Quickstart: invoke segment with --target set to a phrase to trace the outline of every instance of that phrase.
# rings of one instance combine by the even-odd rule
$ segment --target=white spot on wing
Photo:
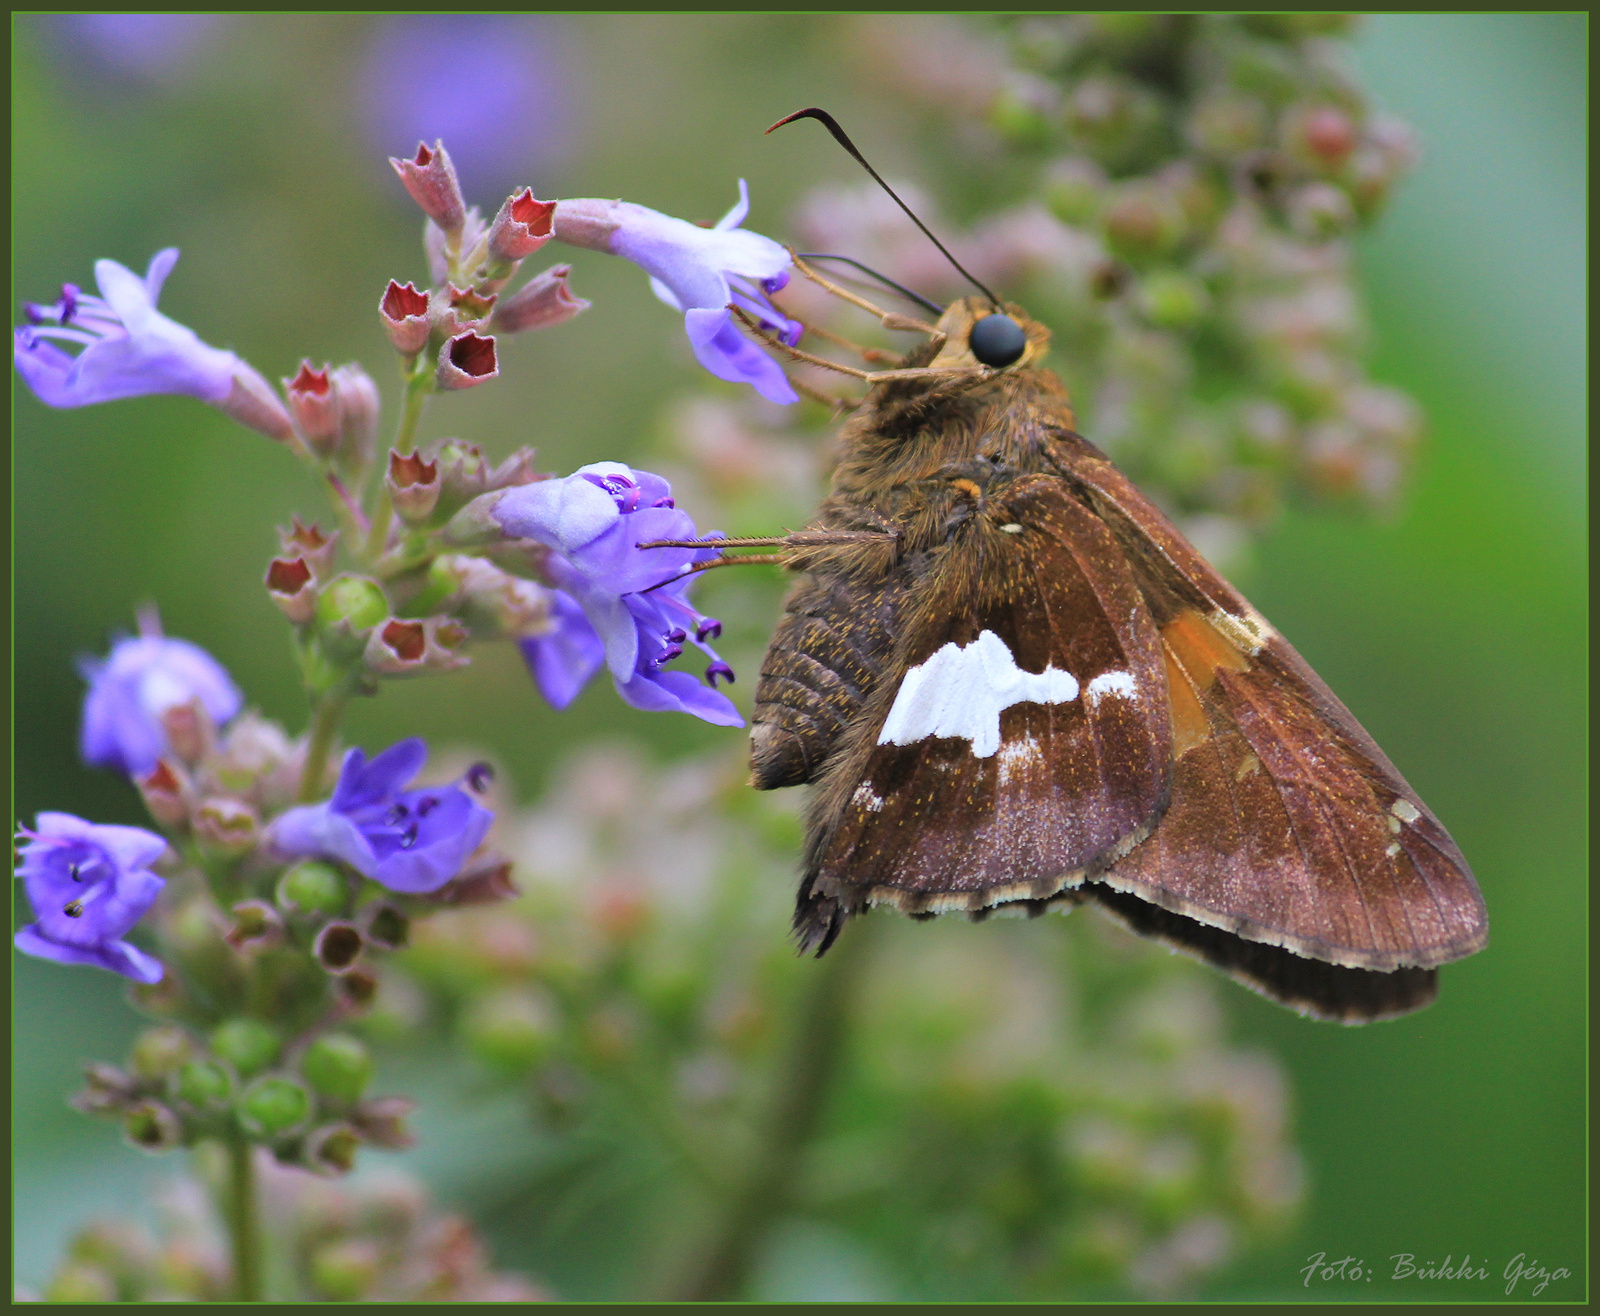
[[[1002,532],[1010,534],[1020,534],[1024,528],[1020,523],[1008,523],[999,527]]]
[[[1136,697],[1136,687],[1132,675],[1126,671],[1116,670],[1102,673],[1091,680],[1085,690],[1085,697],[1091,708],[1097,707],[1100,701],[1109,694],[1132,700]]]
[[[966,738],[971,742],[974,757],[992,757],[1000,748],[1000,713],[1007,708],[1023,702],[1066,703],[1078,698],[1079,683],[1071,673],[1049,666],[1043,673],[1028,673],[1018,668],[1008,647],[993,631],[986,630],[965,647],[951,641],[906,673],[876,743],[907,745],[928,737]]]
[[[852,795],[850,803],[855,806],[873,812],[881,811],[884,804],[883,798],[877,795],[866,782],[862,782],[856,789]]]
[[[1391,806],[1390,812],[1403,823],[1413,823],[1421,816],[1418,810],[1408,801],[1403,798],[1397,798]]]

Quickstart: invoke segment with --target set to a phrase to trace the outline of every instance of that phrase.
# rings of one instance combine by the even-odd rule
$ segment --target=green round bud
[[[346,1101],[357,1101],[371,1080],[374,1070],[374,1062],[366,1046],[356,1038],[345,1034],[326,1034],[313,1041],[306,1051],[301,1064],[302,1073],[316,1092]]]
[[[209,1061],[189,1061],[178,1070],[174,1085],[177,1097],[193,1106],[202,1107],[224,1104],[232,1095],[232,1081],[227,1071],[222,1065]]]
[[[1138,304],[1147,321],[1162,328],[1185,328],[1199,320],[1208,308],[1209,298],[1203,283],[1176,270],[1159,270],[1148,276],[1141,284],[1137,296]]]
[[[277,904],[287,912],[298,911],[329,914],[338,914],[344,910],[348,896],[348,887],[344,876],[332,864],[308,859],[295,865],[285,872],[278,884],[276,894]]]
[[[557,1031],[554,1012],[544,996],[520,989],[511,989],[480,999],[464,1020],[463,1029],[467,1045],[478,1057],[496,1068],[515,1072],[530,1068],[545,1056]]]
[[[273,1027],[260,1021],[248,1018],[236,1018],[223,1023],[211,1034],[211,1048],[217,1056],[231,1064],[240,1075],[248,1077],[264,1069],[276,1059],[281,1045],[280,1035]]]
[[[50,1281],[44,1292],[44,1299],[49,1302],[114,1302],[118,1299],[117,1285],[112,1276],[99,1266],[80,1262],[69,1262],[60,1269]]]
[[[131,1068],[140,1078],[157,1079],[167,1075],[188,1060],[192,1052],[192,1041],[187,1031],[176,1025],[164,1025],[143,1032],[135,1042],[130,1053]]]
[[[242,1096],[237,1107],[240,1122],[249,1133],[265,1137],[273,1137],[284,1133],[303,1123],[312,1113],[312,1097],[301,1084],[286,1078],[274,1076],[258,1080]]]
[[[343,621],[356,631],[370,629],[390,615],[390,609],[382,588],[373,580],[359,576],[344,574],[331,581],[317,601],[316,614],[320,626],[329,627]]]
[[[355,1301],[365,1296],[378,1277],[380,1257],[376,1242],[364,1239],[344,1239],[322,1245],[311,1255],[309,1269],[311,1283],[318,1296],[332,1301]]]

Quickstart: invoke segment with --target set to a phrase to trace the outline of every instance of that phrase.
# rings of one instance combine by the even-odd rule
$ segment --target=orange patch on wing
[[[1250,659],[1200,613],[1188,609],[1162,628],[1163,656],[1167,669],[1173,731],[1173,755],[1178,758],[1210,737],[1211,728],[1200,698],[1214,684],[1219,670],[1244,671],[1250,666]]]

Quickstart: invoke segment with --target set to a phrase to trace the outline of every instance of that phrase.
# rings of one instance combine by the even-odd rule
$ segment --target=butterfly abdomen
[[[868,585],[840,574],[818,572],[803,579],[792,589],[760,670],[751,737],[752,784],[759,790],[815,782],[829,759],[845,727],[875,687],[893,647],[894,603],[903,590],[887,580]]]

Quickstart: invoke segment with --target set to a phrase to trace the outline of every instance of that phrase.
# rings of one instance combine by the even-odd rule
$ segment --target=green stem
[[[262,1243],[252,1155],[253,1145],[242,1139],[229,1140],[229,1176],[226,1188],[226,1211],[231,1247],[235,1295],[238,1301],[256,1302],[261,1300]]]
[[[756,1151],[743,1182],[726,1204],[715,1234],[677,1300],[696,1302],[735,1300],[743,1293],[758,1248],[772,1223],[787,1209],[805,1150],[821,1122],[829,1094],[844,1057],[854,991],[878,929],[873,922],[856,919],[821,963],[777,1071],[773,1096]]]
[[[308,744],[297,795],[298,800],[303,803],[313,802],[320,796],[325,766],[336,735],[346,701],[342,696],[326,695],[315,702]]]

